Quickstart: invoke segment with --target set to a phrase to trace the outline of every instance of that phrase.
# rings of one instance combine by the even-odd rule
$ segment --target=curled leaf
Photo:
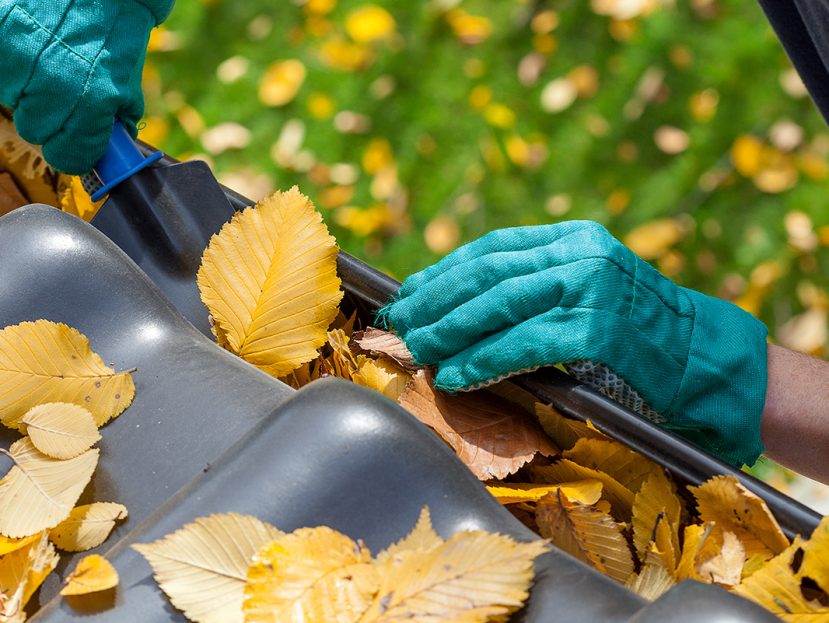
[[[461,459],[479,479],[501,478],[516,471],[539,453],[548,456],[557,454],[558,450],[534,422],[508,403],[494,396],[480,393],[451,396],[435,390],[424,372],[420,371],[416,374],[399,400],[400,404],[421,421],[435,430],[456,452]]]
[[[500,503],[505,504],[536,502],[550,493],[554,493],[560,489],[570,500],[576,501],[586,504],[594,504],[600,500],[602,489],[602,483],[597,480],[584,480],[550,485],[544,485],[529,483],[504,483],[497,485],[488,485],[487,489]]]
[[[781,552],[788,547],[789,542],[763,500],[740,484],[733,476],[717,476],[697,487],[688,487],[696,498],[700,517],[707,522],[714,522],[718,530],[727,530],[734,533],[744,545],[746,556],[761,554],[768,558]]]
[[[411,375],[401,368],[394,365],[390,360],[383,359],[373,360],[364,357],[360,362],[358,369],[353,372],[352,379],[354,383],[367,387],[385,395],[392,400],[397,401],[406,389],[407,385],[411,379]]]
[[[22,612],[32,595],[56,566],[59,558],[44,532],[41,532],[28,539],[26,545],[7,554],[0,561],[0,598],[0,621],[17,621],[16,616]]]
[[[357,344],[364,350],[377,354],[382,354],[390,357],[400,365],[407,368],[416,368],[417,366],[411,353],[406,346],[402,339],[390,332],[373,327],[368,327],[356,340]]]
[[[613,518],[592,506],[569,500],[563,492],[559,490],[542,498],[536,508],[536,518],[541,535],[550,539],[553,544],[623,584],[634,571],[633,560],[630,549],[620,527]]]

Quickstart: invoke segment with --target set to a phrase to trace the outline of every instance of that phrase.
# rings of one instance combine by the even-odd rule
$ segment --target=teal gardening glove
[[[588,360],[605,364],[631,385],[654,410],[663,415],[665,426],[735,465],[752,464],[763,450],[759,429],[767,382],[766,327],[733,304],[673,284],[594,222],[574,221],[552,225],[496,230],[450,254],[438,263],[406,279],[397,297],[377,314],[404,340],[418,364],[437,366],[436,386],[447,391],[474,389],[519,372],[550,364]]]
[[[174,0],[0,0],[0,103],[14,110],[14,121],[20,136],[28,142],[43,146],[44,157],[55,169],[74,174],[84,174],[90,171],[106,150],[114,119],[118,117],[135,137],[137,124],[143,113],[143,95],[141,89],[141,77],[150,30],[167,18]]]

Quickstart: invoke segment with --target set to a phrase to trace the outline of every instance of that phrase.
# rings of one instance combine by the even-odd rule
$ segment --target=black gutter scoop
[[[234,214],[234,209],[206,163],[198,161],[164,164],[158,162],[163,155],[160,151],[145,157],[122,125],[116,121],[107,151],[94,169],[103,186],[92,195],[95,201],[109,193],[109,198],[90,222],[119,246],[154,282],[181,313],[203,333],[210,335],[208,312],[201,301],[196,284],[196,276],[203,252],[209,241]]]

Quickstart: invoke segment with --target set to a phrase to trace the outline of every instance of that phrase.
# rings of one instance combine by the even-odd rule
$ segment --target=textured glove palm
[[[149,34],[152,28],[165,19],[173,5],[172,0],[0,0],[0,103],[14,110],[15,125],[21,137],[34,144],[43,145],[44,158],[54,167],[67,173],[80,174],[88,172],[104,153],[116,116],[135,136],[137,123],[143,113],[141,77]]]
[[[767,379],[766,326],[730,303],[677,286],[644,262],[595,222],[573,221],[555,225],[495,230],[404,281],[397,298],[379,313],[406,343],[419,364],[437,366],[436,386],[449,391],[475,388],[519,371],[556,363],[588,359],[606,364],[633,386],[654,410],[665,415],[665,425],[733,464],[753,463],[763,450],[759,429]]]

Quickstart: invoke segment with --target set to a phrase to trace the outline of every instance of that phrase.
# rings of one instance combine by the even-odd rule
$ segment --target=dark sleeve
[[[817,106],[825,119],[829,123],[829,0],[759,0],[768,18]]]

